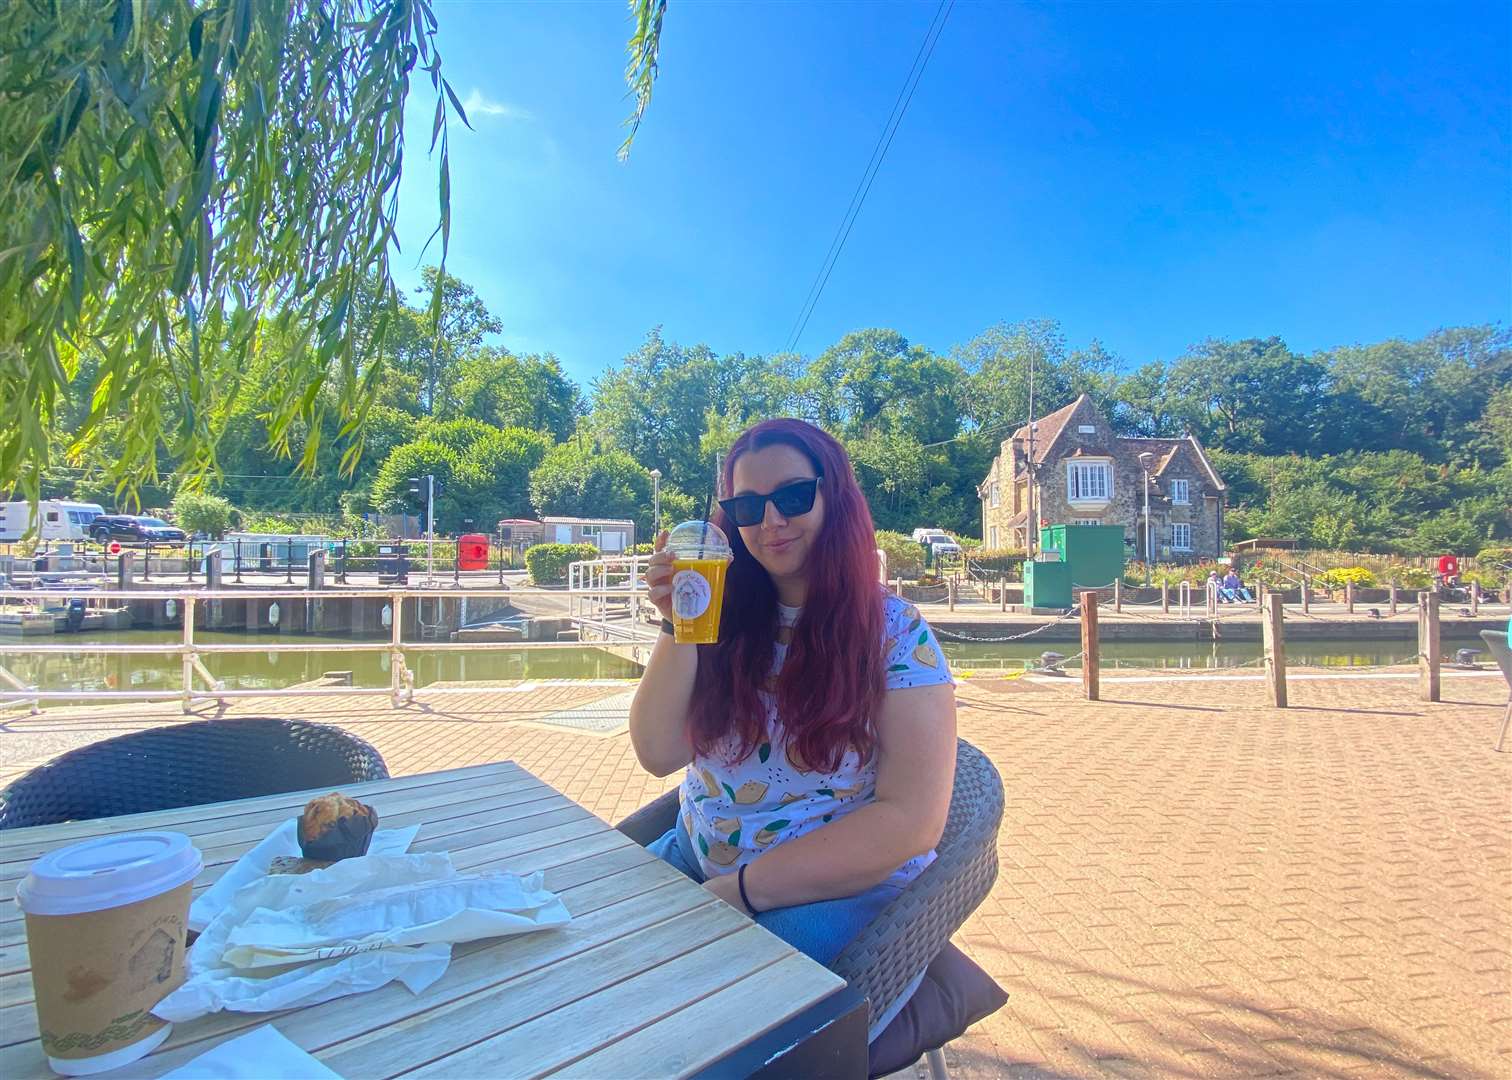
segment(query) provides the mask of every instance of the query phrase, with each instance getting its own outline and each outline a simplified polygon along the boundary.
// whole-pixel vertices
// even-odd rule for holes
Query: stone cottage
[[[1003,441],[985,480],[977,487],[982,507],[982,533],[984,548],[1026,548],[1037,536],[1030,513],[1031,482],[1034,517],[1047,524],[1119,524],[1125,527],[1125,545],[1130,558],[1145,558],[1142,455],[1148,454],[1150,539],[1157,561],[1217,556],[1223,552],[1224,485],[1196,438],[1149,438],[1118,436],[1086,395],[1035,422],[1032,466],[1030,460],[1030,432],[1027,424]]]

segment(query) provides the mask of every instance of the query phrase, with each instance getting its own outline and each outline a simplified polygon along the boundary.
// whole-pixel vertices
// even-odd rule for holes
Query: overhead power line
[[[785,351],[792,352],[800,340],[837,262],[884,159],[901,123],[955,4],[955,0],[941,0],[938,6],[885,124],[818,271],[790,332]]]

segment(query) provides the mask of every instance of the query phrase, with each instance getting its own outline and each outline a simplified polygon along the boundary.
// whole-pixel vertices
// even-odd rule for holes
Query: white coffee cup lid
[[[94,838],[46,853],[34,862],[17,889],[17,900],[23,912],[39,915],[70,915],[127,905],[168,891],[196,878],[203,867],[201,854],[187,835],[165,831],[127,833]]]

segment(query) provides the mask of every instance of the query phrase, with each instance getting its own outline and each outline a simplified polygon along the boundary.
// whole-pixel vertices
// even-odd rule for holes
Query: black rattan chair
[[[868,1000],[873,1016],[884,1015],[917,975],[946,950],[951,936],[989,893],[997,875],[997,837],[1003,809],[1003,786],[997,770],[980,750],[960,739],[952,802],[935,861],[845,947],[830,967]],[[678,810],[676,789],[635,812],[616,827],[644,847],[675,825]],[[936,1077],[944,1077],[944,1060],[938,1048],[964,1031],[964,1027],[919,1047],[912,1060],[927,1051]],[[908,1060],[878,1071],[887,1072],[908,1065]]]
[[[107,817],[388,778],[382,755],[368,742],[337,727],[290,720],[256,717],[197,722],[131,733],[76,749],[23,775],[0,792],[0,830]]]
[[[1509,646],[1506,633],[1501,630],[1483,630],[1480,634],[1508,684],[1509,699],[1495,749],[1498,753],[1503,751],[1509,729],[1512,725],[1512,646]]]

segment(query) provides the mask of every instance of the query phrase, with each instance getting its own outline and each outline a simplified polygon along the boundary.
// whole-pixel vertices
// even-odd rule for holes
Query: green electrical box
[[[1072,589],[1109,587],[1122,576],[1125,566],[1125,529],[1117,525],[1055,525],[1041,529],[1041,550],[1058,552],[1060,561],[1070,567],[1070,582]]]
[[[1024,593],[1024,604],[1028,609],[1045,608],[1068,608],[1072,606],[1072,581],[1069,564],[1063,562],[1028,560],[1023,565]]]

